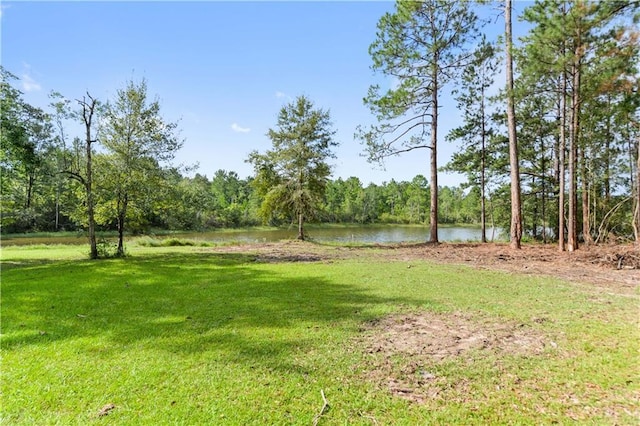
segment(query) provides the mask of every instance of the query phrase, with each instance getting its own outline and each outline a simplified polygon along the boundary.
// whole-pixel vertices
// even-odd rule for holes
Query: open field
[[[640,416],[640,336],[638,327],[639,271],[631,263],[638,249],[628,246],[553,258],[554,250],[528,247],[518,254],[504,247],[461,244],[351,247],[294,242],[220,247],[130,247],[130,258],[86,261],[86,248],[75,246],[3,247],[2,253],[2,421],[8,424],[240,424],[540,424],[577,422],[581,424],[635,424]]]

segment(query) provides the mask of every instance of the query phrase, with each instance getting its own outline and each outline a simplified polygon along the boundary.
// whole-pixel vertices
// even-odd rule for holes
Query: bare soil
[[[426,312],[412,314],[391,316],[369,324],[363,328],[362,341],[358,346],[364,347],[366,353],[377,355],[368,358],[365,373],[366,378],[382,387],[386,387],[392,394],[418,403],[439,397],[441,392],[451,385],[446,377],[441,377],[434,367],[438,363],[454,358],[471,356],[479,351],[489,354],[530,356],[540,354],[548,346],[556,348],[557,344],[540,333],[522,324],[511,324],[491,322],[462,313],[438,314]],[[455,387],[465,387],[466,381],[455,381]]]
[[[441,263],[464,264],[478,269],[493,270],[515,273],[554,277],[573,282],[589,284],[616,292],[633,293],[640,283],[640,246],[627,244],[585,246],[573,252],[560,252],[555,245],[531,244],[523,245],[520,250],[511,249],[508,244],[457,243],[432,245],[426,244],[398,248],[391,251],[397,251],[400,259],[427,259]]]
[[[429,261],[439,263],[467,265],[477,269],[502,271],[514,273],[554,277],[573,282],[591,285],[609,292],[635,294],[640,282],[640,245],[620,244],[583,246],[573,252],[558,252],[556,245],[524,244],[520,250],[511,249],[507,243],[460,243],[379,245],[351,247],[331,246],[294,241],[285,242],[219,247],[215,251],[253,253],[257,262],[313,262],[340,259],[377,256],[382,259],[406,261]]]

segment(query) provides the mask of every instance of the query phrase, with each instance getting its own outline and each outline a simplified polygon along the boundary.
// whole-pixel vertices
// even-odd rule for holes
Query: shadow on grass
[[[354,326],[357,322],[367,319],[365,311],[373,305],[406,302],[399,299],[381,298],[353,285],[323,277],[330,265],[308,263],[268,265],[256,264],[253,256],[238,254],[189,254],[148,255],[147,256],[97,262],[85,261],[49,263],[13,269],[3,274],[3,347],[5,351],[17,350],[26,345],[47,345],[52,342],[88,338],[85,350],[99,357],[139,345],[179,354],[206,351],[216,353],[227,362],[243,362],[258,359],[282,363],[281,354],[321,344],[329,328]]]

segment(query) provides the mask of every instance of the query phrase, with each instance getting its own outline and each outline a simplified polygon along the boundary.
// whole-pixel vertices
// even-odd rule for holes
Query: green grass
[[[639,379],[638,295],[610,294],[582,285],[574,285],[552,279],[479,271],[460,266],[436,265],[426,262],[381,261],[372,249],[356,259],[313,263],[258,263],[252,254],[213,253],[202,247],[131,247],[131,258],[96,261],[85,260],[86,247],[43,246],[29,248],[9,247],[2,249],[2,424],[37,424],[311,424],[322,406],[321,389],[331,405],[318,424],[546,424],[550,423],[633,424],[638,414]],[[464,312],[481,321],[523,324],[557,343],[540,354],[504,355],[486,350],[424,366],[441,378],[439,395],[419,405],[391,395],[386,385],[369,378],[370,368],[384,361],[382,355],[368,353],[363,349],[361,328],[366,322],[395,312]],[[399,355],[389,360],[400,374],[408,360]],[[106,418],[97,417],[98,410],[110,402],[116,406]]]

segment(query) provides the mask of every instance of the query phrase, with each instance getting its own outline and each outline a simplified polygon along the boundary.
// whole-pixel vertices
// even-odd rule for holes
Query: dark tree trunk
[[[125,194],[122,200],[118,200],[118,244],[117,249],[116,256],[120,257],[124,257],[125,254],[124,249],[124,234],[126,215],[128,204],[128,198],[126,194]]]
[[[33,188],[35,180],[32,174],[30,172],[27,179],[26,197],[25,204],[25,206],[27,209],[31,207]]]

